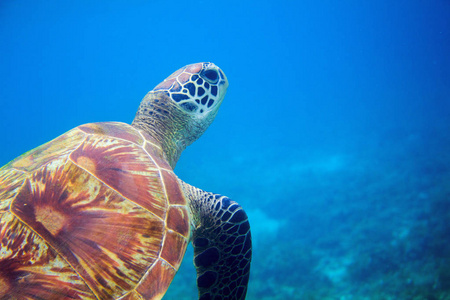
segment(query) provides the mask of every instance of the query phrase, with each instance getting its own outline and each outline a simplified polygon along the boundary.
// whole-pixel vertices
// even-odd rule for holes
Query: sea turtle
[[[22,155],[0,169],[0,299],[161,299],[177,271],[190,240],[194,247],[194,261],[197,271],[197,283],[200,299],[245,299],[251,260],[251,238],[248,218],[240,205],[224,196],[207,192],[184,183],[172,171],[182,151],[202,134],[214,119],[225,95],[228,82],[223,72],[213,63],[195,63],[180,69],[158,85],[143,98],[132,125],[115,122],[92,123],[79,126],[43,145]]]

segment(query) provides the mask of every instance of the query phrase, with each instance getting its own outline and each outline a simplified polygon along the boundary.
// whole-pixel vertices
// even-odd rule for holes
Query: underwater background
[[[226,98],[215,121],[207,132],[183,153],[175,171],[180,178],[202,189],[226,195],[240,203],[249,214],[253,238],[253,259],[247,299],[267,300],[272,299],[450,299],[450,0],[312,1],[70,1],[0,0],[0,165],[80,124],[103,121],[120,121],[131,123],[140,101],[146,93],[178,68],[194,62],[212,61],[223,69],[230,83]],[[197,299],[195,275],[190,248],[181,267],[164,299]]]

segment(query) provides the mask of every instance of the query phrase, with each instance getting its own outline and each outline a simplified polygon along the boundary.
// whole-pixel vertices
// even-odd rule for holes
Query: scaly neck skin
[[[200,136],[206,129],[210,125],[203,122],[198,122],[192,118],[178,107],[164,92],[155,93],[150,91],[143,99],[132,123],[132,126],[145,132],[154,138],[161,146],[168,162],[172,168],[174,168],[183,150]]]

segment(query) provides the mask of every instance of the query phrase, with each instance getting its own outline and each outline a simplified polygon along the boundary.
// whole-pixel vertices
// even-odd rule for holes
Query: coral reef
[[[280,299],[335,299],[339,300],[362,299],[437,299],[450,299],[450,139],[443,133],[438,139],[429,140],[419,134],[414,139],[384,136],[381,140],[372,141],[367,148],[352,149],[344,153],[317,153],[308,157],[307,153],[288,152],[283,156],[270,156],[278,149],[266,149],[257,156],[252,153],[241,152],[233,167],[225,162],[216,167],[229,173],[224,182],[231,197],[235,195],[248,211],[254,236],[254,253],[248,299],[271,300]],[[180,271],[169,293],[179,299],[190,299],[195,296],[195,270],[186,268]],[[231,175],[236,171],[231,168],[239,169],[240,178]],[[188,291],[192,291],[191,298],[181,298]],[[214,185],[206,178],[203,186]],[[184,261],[183,267],[192,263]]]

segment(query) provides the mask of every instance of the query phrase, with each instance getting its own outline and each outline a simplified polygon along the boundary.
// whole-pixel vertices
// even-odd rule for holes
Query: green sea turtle
[[[237,203],[224,196],[203,191],[187,184],[176,177],[173,169],[182,151],[202,134],[214,119],[225,95],[228,83],[224,73],[213,63],[197,63],[182,68],[171,75],[146,95],[141,103],[132,125],[114,122],[84,124],[41,146],[22,155],[0,169],[0,299],[161,299],[178,269],[189,241],[194,245],[194,261],[197,271],[197,282],[200,299],[245,299],[249,276],[251,255],[250,226],[245,212]]]

